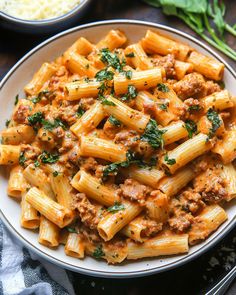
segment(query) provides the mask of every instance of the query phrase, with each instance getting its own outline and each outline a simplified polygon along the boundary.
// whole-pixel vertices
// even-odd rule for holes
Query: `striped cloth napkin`
[[[70,278],[71,274],[65,270],[50,263],[29,252],[26,248],[16,243],[16,241],[6,229],[0,219],[0,295],[71,295],[75,295],[75,293]]]

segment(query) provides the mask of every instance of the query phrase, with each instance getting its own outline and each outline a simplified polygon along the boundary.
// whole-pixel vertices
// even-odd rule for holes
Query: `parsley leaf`
[[[108,207],[107,210],[109,212],[115,213],[121,210],[124,210],[125,209],[124,205],[116,201],[113,206]]]
[[[211,138],[212,138],[217,130],[221,125],[222,123],[219,117],[218,113],[211,108],[211,109],[208,110],[207,115],[208,120],[212,123],[212,126],[209,131],[208,137]]]
[[[108,87],[104,82],[98,87],[99,92],[98,93],[98,97],[99,99],[103,99],[104,97],[104,93],[106,89],[107,91]]]
[[[22,152],[21,151],[19,158],[19,164],[24,167],[25,163],[25,161],[28,159],[26,159],[24,154],[26,153]]]
[[[176,162],[177,161],[173,158],[170,159],[168,156],[168,155],[167,153],[164,157],[165,162],[169,165],[174,165]]]
[[[50,154],[49,152],[45,151],[39,156],[39,157],[42,162],[42,163],[47,164],[51,164],[57,162],[59,158],[59,155],[57,154]]]
[[[41,100],[43,96],[47,96],[51,93],[47,90],[42,90],[44,91],[39,92],[37,96],[33,97],[31,101],[35,104],[41,101]]]
[[[126,71],[124,72],[126,77],[126,78],[130,80],[132,78],[132,74],[133,74],[131,70]]]
[[[108,48],[105,48],[101,50],[101,61],[107,65],[112,67],[120,72],[123,70],[123,66],[120,62],[120,61],[118,57],[115,53],[110,52]]]
[[[66,227],[66,230],[71,233],[78,233],[76,229],[71,227]]]
[[[36,113],[28,117],[28,121],[32,126],[38,123],[41,123],[43,118],[43,116],[42,112],[36,112]]]
[[[108,69],[104,69],[102,70],[98,72],[97,72],[95,77],[97,80],[98,81],[112,80],[114,75],[115,74],[111,71],[106,70]]]
[[[127,54],[124,56],[131,58],[135,57],[135,56],[134,52],[131,52]]]
[[[53,177],[57,177],[59,174],[59,172],[55,170],[56,171],[53,171],[52,175],[53,173]]]
[[[121,126],[121,122],[115,118],[115,117],[111,115],[108,119],[109,122],[114,125],[120,127]]]
[[[145,132],[141,135],[140,139],[149,143],[149,145],[155,149],[160,148],[158,147],[163,147],[164,143],[164,142],[162,135],[167,131],[163,130],[159,130],[157,124],[155,120],[151,119],[150,120],[145,129]]]
[[[85,112],[81,106],[79,106],[78,111],[77,109],[76,115],[80,118]]]
[[[9,126],[10,122],[10,120],[6,120],[5,125],[7,128]]]
[[[94,250],[93,254],[93,258],[94,257],[98,259],[103,258],[101,257],[105,256],[105,253],[103,252],[102,245],[101,245],[97,246],[98,247]]]
[[[185,123],[185,127],[188,133],[189,138],[192,138],[194,133],[198,132],[197,131],[197,126],[195,122],[191,120],[186,120]]]
[[[101,102],[101,104],[105,105],[116,106],[116,104],[111,101],[107,99],[103,99]]]
[[[65,130],[66,130],[66,126],[65,125],[60,119],[57,118],[53,121],[55,122],[51,122],[44,119],[42,119],[42,122],[41,122],[45,130],[51,130],[60,126],[61,127]]]
[[[159,104],[159,108],[162,110],[167,111],[169,105],[168,101],[167,103]]]
[[[188,111],[197,111],[201,110],[201,106],[199,105],[191,105],[190,107],[189,105]]]
[[[40,163],[37,159],[34,163],[35,168],[36,167],[39,167],[40,165]]]
[[[136,88],[132,85],[128,85],[127,95],[126,93],[121,99],[123,101],[128,101],[128,100],[136,98],[137,94],[137,92]]]
[[[19,94],[17,94],[15,98],[14,106],[15,104],[16,106],[19,100]]]
[[[170,91],[169,87],[162,83],[161,83],[157,84],[157,86],[158,90],[165,93]]]

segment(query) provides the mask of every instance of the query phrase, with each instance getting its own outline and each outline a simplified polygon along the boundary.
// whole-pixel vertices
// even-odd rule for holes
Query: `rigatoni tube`
[[[78,81],[67,83],[65,85],[65,90],[66,92],[65,99],[73,101],[74,100],[78,100],[82,98],[95,97],[97,97],[99,92],[99,88],[102,84],[102,82],[99,82],[95,80],[91,80],[89,81]]]
[[[155,33],[149,30],[148,30],[145,36],[142,40],[142,45],[144,49],[147,53],[157,53],[162,55],[173,54],[174,54],[176,58],[185,61],[191,49],[189,46],[179,42],[173,40],[159,34],[155,32]]]
[[[105,160],[113,162],[121,161],[125,161],[126,159],[126,151],[123,146],[118,145],[108,140],[93,137],[85,136],[81,136],[80,141],[80,152],[81,156],[87,156],[104,159]]]
[[[142,132],[145,128],[150,118],[150,116],[144,114],[138,111],[131,108],[112,96],[108,96],[107,99],[113,103],[115,105],[104,105],[104,110],[109,114],[114,116],[125,125],[139,132]]]
[[[128,243],[128,252],[127,259],[138,259],[146,257],[154,257],[166,255],[172,255],[177,254],[184,253],[188,252],[188,236],[187,234],[177,235],[173,234],[169,235],[161,234],[154,238],[145,241],[144,243],[140,244],[130,241]]]
[[[7,191],[8,195],[17,198],[21,198],[23,192],[25,192],[27,188],[27,183],[23,175],[23,169],[21,166],[17,165],[18,166],[13,167],[10,172],[10,176],[9,178]]]
[[[130,85],[134,86],[137,90],[143,90],[151,88],[156,86],[157,84],[162,82],[163,69],[159,68],[153,68],[155,69],[151,69],[137,72],[133,72],[131,79],[129,79],[123,74],[122,73],[114,76],[114,88],[115,92],[117,95],[121,94],[125,94],[128,90],[128,86]]]
[[[84,113],[81,118],[78,119],[70,128],[70,129],[73,133],[79,137],[81,134],[85,134],[97,127],[98,124],[102,121],[105,116],[105,114],[102,106],[100,102],[95,102],[91,107],[91,108]]]
[[[203,210],[199,215],[195,217],[190,230],[189,233],[189,243],[192,245],[205,239],[214,231],[224,222],[228,219],[227,215],[224,209],[218,205],[214,204],[206,207]]]
[[[55,224],[43,216],[40,217],[39,235],[38,239],[39,243],[45,246],[54,248],[55,246],[56,248],[59,244],[59,240],[60,228]]]
[[[80,192],[84,193],[88,196],[87,197],[92,199],[103,205],[108,206],[109,206],[113,205],[116,200],[115,190],[100,183],[100,181],[96,178],[86,172],[82,170],[80,170],[73,178],[71,182],[71,185]]]
[[[2,141],[4,144],[17,145],[21,143],[30,143],[34,140],[35,136],[35,132],[31,126],[25,125],[20,125],[12,127],[6,129],[1,132]]]
[[[19,159],[21,147],[20,146],[8,145],[0,145],[0,165],[12,165],[17,164],[19,163]]]
[[[101,218],[100,222],[98,224],[98,231],[100,236],[106,241],[108,241],[112,239],[118,231],[119,231],[132,220],[142,211],[142,207],[136,204],[128,202],[123,202],[122,205],[124,205],[124,209],[119,211],[115,213],[109,213],[105,216]]]
[[[65,227],[67,225],[72,222],[73,216],[72,211],[65,207],[59,204],[54,201],[49,197],[45,195],[43,191],[41,191],[35,187],[32,187],[28,192],[25,197],[26,201],[28,202],[37,210],[48,219],[57,225],[61,228]]]
[[[162,159],[162,163],[172,174],[178,169],[182,167],[192,160],[206,152],[211,149],[211,144],[208,140],[208,136],[204,134],[200,133],[199,134],[181,144],[173,150],[169,151]]]
[[[82,258],[84,257],[84,253],[85,247],[82,239],[80,235],[76,233],[69,233],[64,250],[66,255],[78,258]]]
[[[23,193],[21,203],[21,212],[20,223],[23,228],[31,229],[35,229],[39,227],[40,219],[40,217],[37,210],[28,203],[25,199],[25,195]]]

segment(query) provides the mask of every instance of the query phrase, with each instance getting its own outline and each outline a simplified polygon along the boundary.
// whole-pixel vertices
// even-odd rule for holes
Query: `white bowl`
[[[19,61],[10,71],[3,80],[0,87],[0,130],[4,128],[5,121],[9,118],[12,111],[16,94],[25,95],[22,91],[23,88],[44,61],[51,61],[64,52],[78,37],[83,36],[95,43],[107,33],[111,29],[119,29],[125,32],[130,42],[136,42],[144,35],[147,29],[158,30],[190,45],[206,55],[210,55],[216,58],[225,64],[225,81],[226,87],[232,94],[236,95],[236,74],[230,66],[226,64],[222,58],[208,47],[196,39],[180,31],[165,26],[152,23],[130,20],[114,20],[94,23],[73,28],[57,35],[47,40],[32,50]],[[51,262],[73,271],[89,275],[104,277],[135,277],[147,275],[171,269],[189,261],[195,258],[207,250],[225,236],[236,224],[235,214],[236,200],[230,203],[226,208],[228,219],[219,229],[204,242],[191,248],[189,254],[141,260],[132,262],[127,262],[116,266],[108,265],[103,261],[99,261],[89,257],[82,260],[66,256],[62,247],[56,250],[50,249],[39,244],[37,240],[38,234],[20,227],[20,211],[19,204],[6,194],[7,184],[6,172],[3,167],[0,171],[1,187],[0,197],[1,201],[0,203],[1,217],[4,223],[17,239],[18,239],[28,248]]]

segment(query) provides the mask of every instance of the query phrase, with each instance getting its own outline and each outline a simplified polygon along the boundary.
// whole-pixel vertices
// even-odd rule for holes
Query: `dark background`
[[[107,279],[95,278],[77,274],[70,272],[70,276],[73,281],[75,288],[77,294],[87,294],[96,295],[100,294],[119,295],[138,295],[148,293],[148,294],[169,295],[192,295],[203,294],[225,274],[232,268],[236,261],[236,233],[234,229],[224,240],[211,250],[199,258],[177,269],[167,272],[143,278],[129,279]],[[137,0],[93,0],[87,15],[76,24],[86,23],[99,20],[122,19],[135,19],[155,22],[171,26],[187,33],[193,36],[199,37],[181,21],[174,17],[167,17],[163,15],[160,9],[156,9],[145,4]],[[8,31],[0,27],[0,80],[4,76],[9,69],[26,53],[42,41],[51,35],[37,36],[24,35]],[[236,23],[236,1],[229,1],[224,1],[227,8],[226,18],[230,24]],[[226,35],[226,40],[230,46],[236,49],[236,40],[231,36]],[[221,54],[234,69],[236,65],[236,62],[233,61]],[[227,294],[234,295],[234,290]]]

